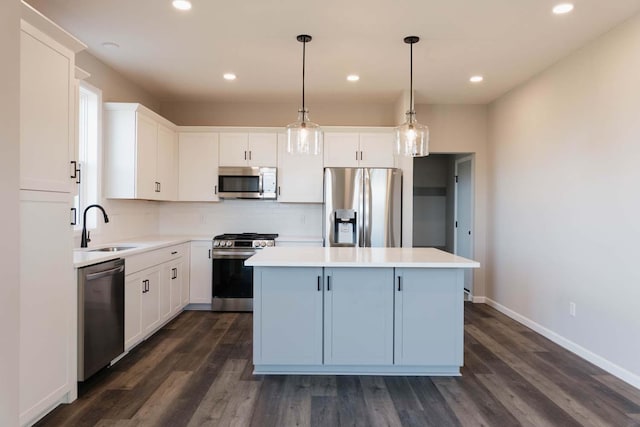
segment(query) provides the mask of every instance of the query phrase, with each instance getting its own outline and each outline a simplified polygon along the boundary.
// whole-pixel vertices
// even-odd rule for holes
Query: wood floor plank
[[[230,399],[220,420],[220,423],[216,426],[231,426],[235,427],[246,426],[250,424],[253,414],[254,405],[261,387],[260,383],[253,381],[239,381],[234,388],[231,394]]]
[[[482,415],[480,410],[476,404],[465,392],[455,378],[444,378],[434,378],[433,382],[443,396],[448,405],[452,410],[461,425],[467,427],[489,426],[491,425],[486,418]]]
[[[537,371],[521,359],[512,353],[502,345],[473,325],[468,325],[467,327],[471,334],[515,370],[521,374],[530,383],[540,390],[577,421],[584,426],[598,426],[607,425],[607,421],[603,420],[582,403],[574,399],[568,395],[557,385],[544,376],[541,372]]]
[[[338,400],[338,412],[339,424],[343,426],[363,427],[370,426],[371,423],[364,398],[363,390],[358,376],[338,376],[336,380]]]
[[[372,376],[361,376],[360,380],[363,396],[368,410],[371,426],[400,426],[402,425],[394,404],[390,396],[383,378]]]
[[[168,377],[162,384],[140,408],[136,413],[132,419],[137,422],[137,425],[141,427],[151,427],[159,425],[161,421],[164,417],[169,404],[177,397],[191,377],[192,372],[174,371]]]
[[[454,427],[461,426],[453,411],[444,398],[431,379],[427,377],[410,377],[406,380],[412,388],[423,409],[427,426],[452,426]]]
[[[188,426],[192,427],[210,425],[216,425],[222,417],[226,406],[230,398],[233,388],[238,381],[248,361],[236,359],[227,359],[216,379],[215,379],[190,419]]]
[[[275,375],[273,376],[265,376],[260,389],[250,424],[253,427],[279,427],[277,423],[278,411],[278,405],[281,399],[285,383],[286,376],[282,375]]]
[[[594,375],[593,378],[598,381],[625,398],[637,405],[640,405],[640,390],[635,388],[610,374],[603,375]]]
[[[281,397],[278,403],[278,412],[277,425],[282,426],[309,426],[311,418],[311,384],[309,376],[294,375],[290,375],[286,378]]]
[[[310,426],[314,427],[337,426],[341,425],[339,420],[338,405],[338,400],[337,396],[315,396],[311,395],[311,411]]]
[[[422,404],[414,392],[406,377],[385,377],[384,381],[399,418],[402,426],[410,426],[421,427],[427,425],[428,423]]]

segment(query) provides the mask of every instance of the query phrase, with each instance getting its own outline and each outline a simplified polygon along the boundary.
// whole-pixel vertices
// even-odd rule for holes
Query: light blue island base
[[[457,264],[449,268],[445,266],[434,268],[415,267],[369,266],[263,266],[254,263],[254,334],[253,351],[255,374],[399,375],[422,376],[459,376],[463,360],[463,269],[457,256]],[[475,266],[476,262],[462,259]]]

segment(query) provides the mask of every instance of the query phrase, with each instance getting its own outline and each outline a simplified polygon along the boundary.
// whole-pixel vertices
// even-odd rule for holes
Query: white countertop
[[[101,244],[93,246],[90,244],[88,248],[78,248],[74,249],[74,267],[77,268],[99,263],[118,258],[125,258],[129,256],[165,247],[188,242],[195,240],[212,240],[211,236],[149,236]],[[131,246],[134,248],[113,252],[99,252],[101,251],[92,252],[92,250],[111,246]]]
[[[480,263],[433,248],[355,248],[333,247],[273,247],[264,249],[245,261],[245,265],[257,267],[397,267],[420,268],[480,268]]]

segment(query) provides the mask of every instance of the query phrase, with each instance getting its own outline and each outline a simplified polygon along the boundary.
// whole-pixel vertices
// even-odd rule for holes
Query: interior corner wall
[[[160,103],[158,99],[147,91],[125,77],[117,71],[104,63],[87,51],[80,51],[76,56],[76,65],[91,74],[86,80],[90,84],[102,90],[103,94],[103,102],[131,102],[140,103],[154,111],[159,113]]]
[[[19,414],[19,292],[19,255],[17,249],[19,245],[19,147],[20,63],[20,0],[5,0],[0,3],[0,54],[4,62],[0,70],[0,153],[0,197],[3,201],[2,216],[2,237],[0,241],[2,281],[0,285],[0,336],[2,340],[0,347],[0,426],[18,426]]]
[[[489,186],[491,190],[487,295],[498,308],[524,320],[558,342],[640,388],[640,352],[638,302],[640,298],[640,270],[638,266],[638,239],[640,235],[640,166],[640,78],[640,18],[640,14],[587,45],[493,103],[489,112]],[[570,302],[576,305],[575,317],[570,315]]]

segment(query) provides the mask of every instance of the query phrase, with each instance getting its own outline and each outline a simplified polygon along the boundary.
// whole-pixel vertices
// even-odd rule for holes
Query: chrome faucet
[[[104,222],[107,223],[110,221],[103,207],[97,204],[93,204],[86,207],[83,214],[83,224],[81,240],[81,248],[86,248],[88,243],[90,240],[86,227],[86,220],[87,212],[90,208],[94,208],[94,207],[98,208],[102,211],[104,218]]]

